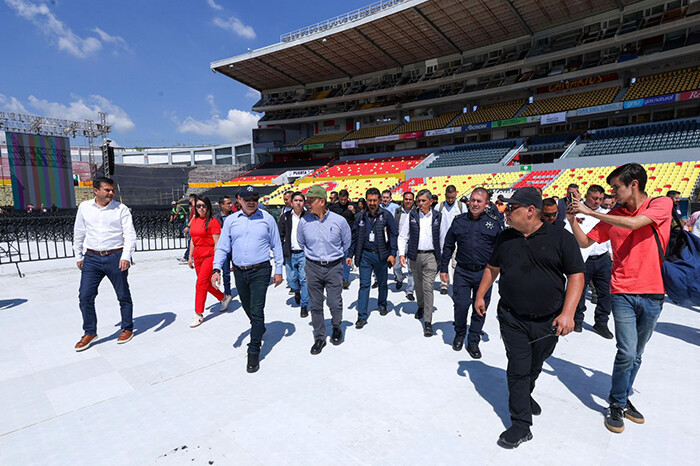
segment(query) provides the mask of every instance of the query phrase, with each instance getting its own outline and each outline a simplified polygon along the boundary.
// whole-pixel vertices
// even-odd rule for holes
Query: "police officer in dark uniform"
[[[453,300],[454,304],[454,325],[456,334],[453,343],[453,349],[458,352],[462,349],[467,329],[467,315],[481,281],[484,270],[492,253],[496,239],[502,230],[500,219],[486,210],[488,203],[488,192],[483,188],[476,188],[471,194],[468,204],[469,211],[456,217],[446,235],[440,269],[441,279],[447,278],[449,261],[457,245],[457,266],[454,273]],[[474,360],[481,358],[479,344],[485,319],[473,309],[467,344],[467,351]],[[490,303],[491,291],[490,287],[485,296],[486,306]]]

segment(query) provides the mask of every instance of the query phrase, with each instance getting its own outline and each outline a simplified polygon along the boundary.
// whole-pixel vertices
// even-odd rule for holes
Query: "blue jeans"
[[[614,318],[617,349],[612,376],[612,385],[609,397],[610,404],[625,406],[628,398],[632,393],[633,384],[641,363],[641,359],[645,346],[652,334],[662,309],[664,299],[663,295],[649,295],[615,294],[612,297],[612,313]]]
[[[231,266],[232,254],[233,253],[229,252],[222,266],[222,272],[224,288],[224,295],[231,295]]]
[[[83,319],[83,329],[85,335],[97,335],[97,318],[95,308],[95,299],[98,293],[98,287],[105,276],[109,279],[114,289],[120,304],[121,318],[121,329],[133,331],[133,305],[127,279],[129,270],[123,271],[119,270],[120,253],[116,253],[104,256],[92,254],[85,254],[82,267],[79,294],[79,304]]]
[[[309,299],[305,268],[306,260],[304,252],[294,254],[286,260],[286,264],[288,265],[287,274],[288,283],[292,291],[296,292],[301,291],[301,299],[300,306],[309,307]]]
[[[266,299],[266,294],[272,273],[272,268],[270,264],[266,264],[256,269],[244,271],[234,267],[234,277],[237,290],[242,306],[248,317],[251,323],[250,343],[248,345],[248,354],[259,354],[262,342],[262,337],[266,330],[264,322],[264,310]]]
[[[387,261],[380,261],[378,253],[363,251],[359,267],[360,285],[357,306],[359,319],[367,319],[369,315],[368,310],[368,305],[370,288],[372,284],[372,272],[374,271],[378,284],[378,307],[386,309],[387,303],[388,287],[387,283],[388,273]]]

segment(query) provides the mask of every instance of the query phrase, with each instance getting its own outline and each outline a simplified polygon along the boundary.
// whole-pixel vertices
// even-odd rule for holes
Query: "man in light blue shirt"
[[[390,190],[387,189],[383,191],[382,190],[380,207],[388,211],[393,215],[394,215],[399,207],[399,205],[392,202],[392,194]]]
[[[333,330],[331,341],[335,346],[342,342],[342,332],[340,326],[342,319],[342,276],[344,255],[351,243],[351,231],[347,221],[341,216],[328,210],[326,190],[320,186],[312,186],[307,193],[307,205],[310,210],[299,222],[297,240],[306,257],[305,267],[310,309],[315,339],[311,354],[319,354],[326,344],[326,333],[323,309],[323,292],[325,287],[327,295],[327,302],[331,312]]]
[[[265,332],[264,317],[264,309],[267,289],[272,271],[270,260],[270,251],[273,251],[275,266],[273,280],[275,287],[282,283],[283,251],[276,221],[271,215],[258,208],[259,194],[255,187],[249,186],[238,192],[242,210],[228,216],[225,221],[216,249],[211,283],[217,288],[221,279],[221,268],[228,255],[231,254],[236,287],[243,307],[251,322],[251,334],[248,349],[247,372],[256,372],[259,368],[259,356],[262,338]]]

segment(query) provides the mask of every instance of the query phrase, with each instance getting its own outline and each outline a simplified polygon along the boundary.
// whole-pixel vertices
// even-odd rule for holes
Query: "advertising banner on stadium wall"
[[[311,169],[307,170],[293,170],[285,172],[283,176],[285,176],[289,178],[297,178],[309,175],[315,171],[314,169]]]
[[[676,100],[676,94],[668,94],[666,95],[656,96],[643,99],[643,106],[654,105],[666,103],[675,102]]]
[[[644,104],[644,99],[635,99],[637,100],[632,100],[624,102],[624,109],[635,108],[642,107]]]
[[[324,145],[323,143],[321,143],[317,144],[303,145],[303,150],[321,149],[325,146]]]
[[[358,146],[358,142],[357,140],[353,140],[351,141],[344,141],[341,143],[341,147],[344,149],[356,148]]]
[[[538,88],[536,92],[539,94],[571,89],[599,84],[604,82],[613,81],[618,79],[618,73],[610,73],[603,75],[599,75],[570,81],[566,81]]]
[[[691,100],[700,99],[700,90],[693,90],[695,91],[690,91],[681,93],[680,96],[680,101],[684,101]]]
[[[412,139],[419,138],[424,136],[424,131],[420,131],[418,132],[404,133],[399,135],[399,140]]]
[[[462,132],[473,132],[491,128],[493,123],[489,122],[483,122],[485,123],[474,124],[462,126],[461,129]]]
[[[446,128],[434,130],[430,130],[425,132],[425,136],[427,137],[434,136],[438,136],[451,134],[455,132],[455,128],[453,127],[449,127],[451,128]]]
[[[492,199],[499,199],[499,197],[509,198],[513,196],[515,194],[515,190],[513,189],[494,189],[492,193]]]
[[[541,115],[540,125],[546,125],[564,122],[566,122],[567,111],[563,111],[565,112],[560,112],[556,113]]]
[[[623,102],[618,102],[616,103],[608,104],[589,107],[578,109],[575,115],[580,116],[601,113],[614,111],[618,111],[623,109]]]
[[[371,140],[374,142],[386,142],[400,140],[399,135],[394,134],[396,135],[391,135],[376,137]]]
[[[517,125],[527,123],[528,119],[525,117],[521,117],[519,118],[512,118],[512,119],[496,121],[492,122],[491,126],[494,128]]]

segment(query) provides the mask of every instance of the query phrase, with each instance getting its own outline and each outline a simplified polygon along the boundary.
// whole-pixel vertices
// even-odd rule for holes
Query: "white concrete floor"
[[[26,278],[18,278],[14,266],[0,266],[0,465],[52,464],[325,464],[580,464],[697,464],[699,415],[700,312],[666,303],[636,382],[635,405],[648,418],[644,426],[628,422],[623,434],[612,434],[602,426],[616,345],[591,331],[593,305],[589,304],[584,332],[561,339],[553,356],[547,361],[534,393],[544,412],[534,420],[534,439],[515,450],[501,449],[495,441],[509,423],[504,350],[494,316],[497,290],[486,321],[482,360],[472,360],[465,350],[453,352],[452,303],[450,297],[437,294],[434,324],[438,335],[426,339],[413,315],[416,307],[390,284],[390,314],[382,318],[375,310],[363,330],[355,330],[358,279],[345,294],[344,342],[336,347],[329,344],[318,357],[309,354],[313,339],[309,318],[303,320],[284,286],[269,289],[266,310],[267,325],[260,371],[250,375],[245,370],[249,323],[237,299],[224,314],[210,297],[204,325],[192,330],[195,274],[175,261],[178,252],[137,253],[130,277],[137,334],[129,344],[117,345],[118,305],[108,280],[104,280],[97,300],[100,343],[79,354],[72,348],[82,334],[77,299],[79,273],[71,259],[21,265]],[[376,304],[376,290],[372,290],[370,305]]]

